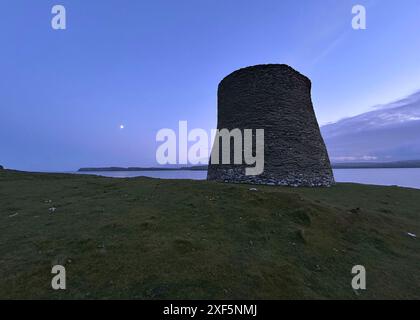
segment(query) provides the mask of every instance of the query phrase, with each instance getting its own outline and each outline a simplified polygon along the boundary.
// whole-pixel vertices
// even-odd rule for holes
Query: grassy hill
[[[339,184],[331,188],[316,189],[222,184],[213,182],[182,180],[162,180],[146,178],[120,179],[81,175],[23,173],[5,170],[0,173],[0,298],[35,298],[50,299],[63,298],[214,299],[274,299],[305,298],[337,299],[420,298],[420,241],[406,233],[420,234],[420,190],[350,184]],[[355,293],[351,287],[351,268],[357,264],[365,265],[367,272],[367,291]],[[67,273],[67,290],[58,292],[51,289],[51,265],[65,264]]]

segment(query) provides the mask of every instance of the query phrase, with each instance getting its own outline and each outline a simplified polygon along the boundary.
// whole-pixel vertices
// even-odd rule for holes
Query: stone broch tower
[[[311,81],[306,77],[287,65],[271,64],[248,67],[235,71],[222,80],[218,88],[218,129],[255,129],[264,129],[264,172],[257,176],[245,176],[244,169],[249,166],[244,163],[236,165],[209,164],[207,180],[277,185],[306,186],[329,186],[335,183],[327,151],[318,126],[311,99]],[[231,148],[233,152],[233,142]]]

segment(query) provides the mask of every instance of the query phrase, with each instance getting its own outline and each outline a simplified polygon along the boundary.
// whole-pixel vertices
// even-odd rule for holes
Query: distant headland
[[[332,169],[369,169],[392,168],[420,168],[420,160],[405,160],[407,161],[383,162],[356,162],[336,163],[332,163]],[[80,168],[77,172],[93,172],[116,171],[186,171],[206,171],[208,167],[207,165],[199,165],[201,166],[179,167],[113,167],[92,167]]]
[[[332,166],[335,169],[368,169],[373,168],[377,169],[396,168],[420,168],[420,160],[404,160],[406,161],[383,162],[359,162],[337,163],[333,163]]]
[[[207,170],[207,165],[202,165],[202,166],[180,167],[95,167],[81,168],[77,171],[80,172],[94,172],[115,171],[175,171],[194,170],[203,171]]]

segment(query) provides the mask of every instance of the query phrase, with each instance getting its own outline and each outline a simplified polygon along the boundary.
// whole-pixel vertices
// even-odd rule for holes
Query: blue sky
[[[392,101],[420,89],[420,0],[379,0],[375,1],[325,0],[278,1],[220,0],[141,1],[137,0],[68,0],[58,1],[36,0],[0,0],[0,163],[6,167],[27,170],[73,170],[83,166],[155,166],[156,132],[162,128],[177,128],[179,120],[187,120],[190,129],[198,127],[209,130],[216,126],[216,92],[219,81],[229,73],[241,67],[263,63],[287,63],[310,78],[313,84],[313,102],[319,122],[323,124],[368,111],[372,106]],[[367,30],[354,31],[351,27],[351,7],[361,3],[367,7]],[[65,5],[67,12],[67,30],[59,31],[51,29],[51,7],[57,4]],[[119,127],[120,123],[126,125],[122,131]]]

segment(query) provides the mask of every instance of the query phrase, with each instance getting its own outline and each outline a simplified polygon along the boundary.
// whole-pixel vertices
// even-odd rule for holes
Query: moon
[[[122,123],[119,127],[121,130],[125,128],[125,127]]]

